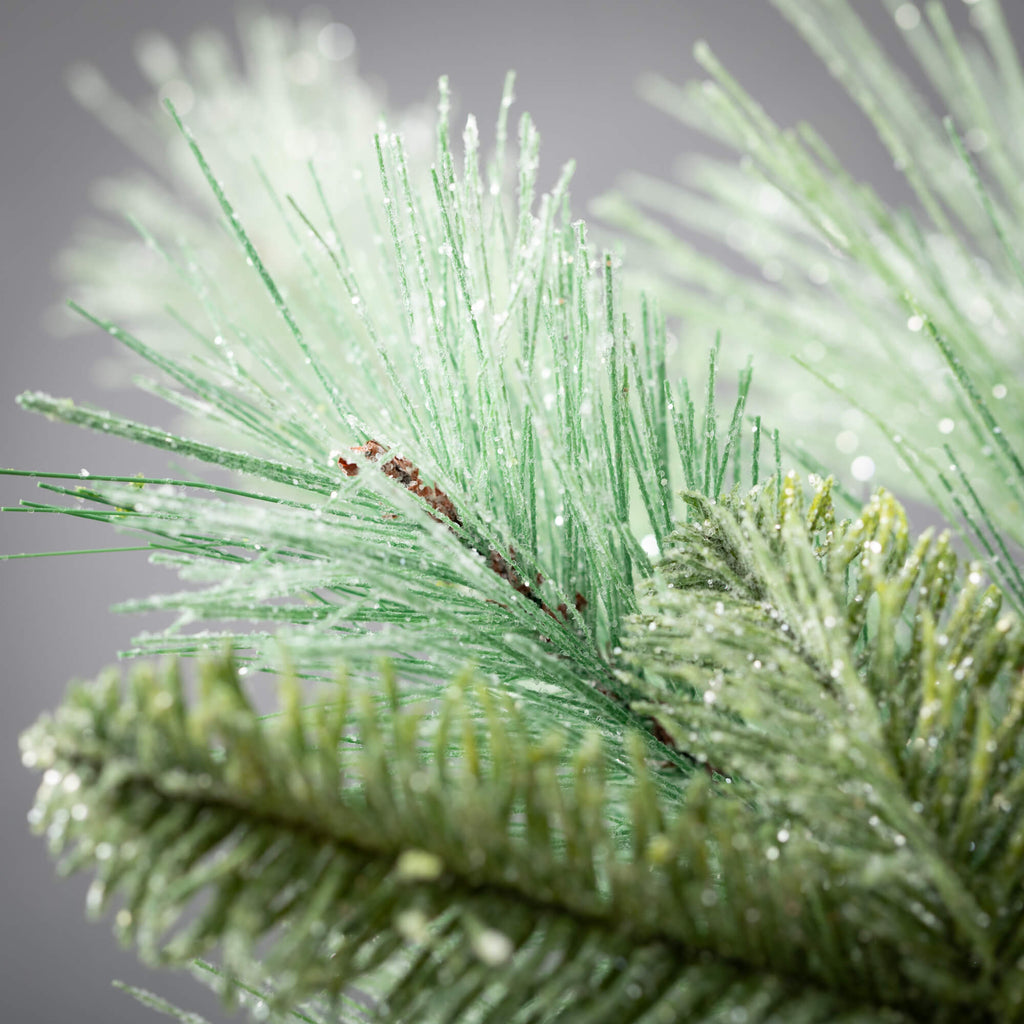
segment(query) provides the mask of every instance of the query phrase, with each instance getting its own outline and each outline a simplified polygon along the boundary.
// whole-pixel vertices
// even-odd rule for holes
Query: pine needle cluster
[[[92,519],[122,533],[181,578],[184,588],[124,606],[176,614],[167,630],[138,637],[131,651],[168,660],[72,687],[64,704],[23,735],[22,758],[44,777],[31,818],[67,871],[94,870],[89,911],[114,910],[117,931],[149,961],[187,968],[263,1020],[469,1022],[1007,1022],[1024,1021],[1024,646],[1011,530],[962,473],[939,491],[975,526],[983,558],[961,567],[948,533],[912,536],[902,506],[885,490],[856,503],[832,477],[784,472],[784,438],[747,412],[751,370],[740,371],[730,414],[716,413],[720,344],[713,344],[699,401],[674,366],[675,345],[656,300],[623,287],[618,257],[594,247],[569,208],[569,166],[549,193],[540,192],[537,132],[525,114],[509,146],[512,79],[507,80],[489,161],[471,117],[455,150],[444,79],[430,156],[389,128],[352,121],[369,173],[349,176],[239,165],[223,140],[209,148],[168,102],[164,122],[207,196],[198,206],[143,189],[161,214],[139,237],[162,261],[119,300],[102,278],[91,283],[98,309],[76,308],[151,369],[142,385],[185,415],[171,432],[37,391],[20,397],[26,409],[196,461],[193,479],[23,472],[56,497],[22,507]],[[957,354],[965,295],[940,288],[948,263],[909,297],[978,430],[1010,462],[1014,447],[981,398],[978,369]],[[312,29],[281,35],[270,20],[252,31],[268,68],[288,67],[292,84],[270,75],[283,117],[321,72],[302,60]],[[747,144],[781,174],[799,154],[720,73],[721,130],[748,118]],[[855,252],[845,299],[873,302],[868,280],[898,247],[916,275],[924,253],[897,228]],[[799,184],[838,217],[847,192],[800,164]],[[765,311],[813,309],[750,285]],[[277,713],[259,713],[266,673],[280,678]],[[193,54],[215,94],[235,78]],[[927,452],[911,440],[902,450],[928,484]],[[148,1007],[195,1021],[153,994],[131,990]],[[147,325],[169,297],[176,308],[151,335]],[[837,313],[856,335],[872,325]],[[184,664],[199,658],[194,695]]]
[[[704,157],[688,159],[678,185],[634,176],[600,202],[600,214],[635,236],[634,261],[655,272],[666,305],[697,333],[709,323],[775,357],[758,363],[767,407],[805,465],[837,470],[842,480],[881,478],[958,525],[965,543],[986,559],[1020,611],[1024,606],[1024,584],[1019,571],[1024,473],[1020,389],[1022,366],[1017,331],[1024,299],[1020,187],[1024,156],[1015,127],[1024,113],[1024,76],[999,0],[971,3],[972,34],[958,35],[946,5],[883,0],[931,96],[866,28],[860,11],[846,0],[773,0],[870,121],[915,203],[910,209],[888,205],[871,186],[852,177],[813,125],[782,129],[702,43],[695,53],[711,80],[682,87],[652,76],[644,85],[650,102],[744,155],[742,162]],[[708,260],[667,226],[674,223],[725,244],[747,263],[747,273]],[[946,116],[932,114],[934,95]]]
[[[1008,1021],[1024,1019],[1024,897],[1024,770],[1024,632],[971,567],[961,587],[947,538],[910,541],[899,505],[881,493],[851,522],[835,523],[827,482],[819,484],[807,509],[796,477],[717,504],[691,496],[702,516],[680,531],[644,593],[620,669],[646,699],[635,704],[701,763],[726,767],[676,783],[665,800],[639,732],[628,736],[629,782],[610,781],[600,731],[567,750],[563,733],[536,740],[514,699],[467,675],[439,693],[441,708],[406,702],[393,671],[384,671],[376,695],[339,677],[328,701],[307,706],[294,676],[283,676],[280,715],[262,720],[249,702],[231,660],[204,663],[198,699],[189,708],[178,671],[136,670],[125,688],[114,675],[72,691],[63,709],[24,735],[24,759],[45,775],[32,819],[70,871],[88,863],[98,870],[88,903],[97,914],[120,891],[119,931],[153,961],[182,964],[219,949],[224,992],[243,986],[275,1010],[296,1010],[306,1019],[477,1021],[711,1021],[743,1008],[748,1021]]]

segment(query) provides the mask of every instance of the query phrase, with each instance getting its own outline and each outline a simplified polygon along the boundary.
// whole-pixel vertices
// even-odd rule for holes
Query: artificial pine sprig
[[[699,517],[681,530],[649,585],[625,655],[631,685],[648,697],[637,705],[698,755],[729,764],[733,780],[725,788],[699,776],[666,802],[637,733],[628,742],[631,781],[608,778],[597,732],[567,758],[563,739],[537,738],[515,703],[467,677],[442,692],[442,707],[408,704],[392,670],[382,674],[379,699],[341,679],[328,703],[305,707],[296,681],[285,675],[279,717],[259,719],[230,661],[205,663],[198,700],[189,708],[176,670],[137,669],[126,688],[113,676],[73,691],[55,719],[44,718],[22,741],[26,763],[46,771],[34,822],[66,856],[67,870],[92,863],[99,871],[94,910],[117,888],[127,897],[118,924],[147,957],[178,964],[219,947],[224,984],[254,986],[282,1010],[324,995],[323,1021],[353,982],[372,994],[379,1020],[711,1020],[740,1005],[751,1019],[840,1020],[1012,1021],[1024,1019],[1024,987],[1015,966],[1024,948],[1022,813],[1016,794],[1024,783],[1024,632],[970,568],[963,587],[947,544],[926,536],[911,546],[900,506],[881,493],[851,522],[835,523],[827,484],[819,484],[807,509],[794,477],[716,505],[694,494]],[[202,891],[206,910],[188,925],[178,918]]]
[[[796,477],[714,504],[698,494],[690,497],[697,517],[677,533],[645,592],[626,650],[633,667],[628,679],[649,698],[639,705],[694,755],[730,774],[734,792],[768,810],[780,826],[780,844],[802,831],[883,885],[889,868],[871,852],[908,851],[899,886],[915,875],[929,878],[938,900],[930,905],[909,899],[903,909],[930,927],[945,918],[991,991],[993,1019],[1015,1020],[1024,1008],[1018,959],[1024,947],[1024,806],[1018,796],[1024,783],[1024,631],[995,586],[984,586],[980,565],[970,565],[961,581],[948,536],[927,532],[911,545],[903,511],[891,496],[879,491],[854,519],[837,524],[828,481],[817,483],[808,502]]]
[[[977,36],[957,37],[945,5],[883,0],[921,70],[940,99],[943,117],[934,116],[929,101],[868,30],[849,0],[774,0],[872,123],[914,197],[914,208],[892,209],[865,183],[854,180],[813,127],[781,128],[701,43],[695,54],[713,80],[683,89],[653,78],[645,85],[651,102],[745,154],[741,167],[719,159],[691,159],[680,187],[635,177],[602,203],[600,212],[644,240],[634,247],[634,267],[646,247],[648,268],[661,278],[666,305],[696,331],[722,327],[728,335],[747,338],[759,354],[758,378],[778,402],[767,407],[791,441],[809,453],[809,464],[834,469],[838,457],[850,467],[843,478],[870,479],[876,473],[904,494],[931,502],[946,521],[961,523],[963,537],[987,562],[1018,610],[1024,609],[1024,583],[1015,553],[1024,545],[1019,512],[1024,495],[1024,456],[1021,451],[1020,347],[1015,326],[1024,307],[1019,183],[1024,162],[1015,127],[1024,112],[1021,67],[998,0],[982,0],[970,8]],[[672,233],[658,216],[725,242],[749,261],[754,274],[715,264]]]
[[[850,521],[838,523],[829,485],[816,481],[808,508],[772,431],[776,477],[764,482],[761,419],[746,420],[747,369],[725,430],[716,419],[717,342],[701,411],[670,367],[672,345],[655,302],[622,295],[616,259],[593,250],[568,208],[569,168],[540,195],[537,131],[522,117],[514,183],[506,165],[510,79],[501,104],[494,158],[484,171],[475,120],[466,121],[461,171],[450,140],[448,88],[443,79],[433,159],[386,128],[345,141],[368,159],[354,192],[330,170],[241,168],[230,147],[194,139],[175,112],[164,122],[214,215],[197,218],[160,193],[158,222],[138,229],[166,266],[140,287],[176,277],[171,327],[150,334],[148,306],[109,316],[118,299],[101,285],[86,316],[153,368],[143,386],[186,415],[171,431],[33,392],[21,398],[26,408],[234,472],[232,482],[26,473],[59,498],[22,507],[92,519],[137,537],[191,588],[125,606],[176,611],[178,621],[131,652],[205,655],[226,645],[235,657],[202,664],[198,699],[186,701],[176,665],[74,690],[63,708],[25,735],[24,759],[45,772],[34,821],[74,866],[96,866],[95,910],[116,890],[126,899],[116,921],[147,957],[180,965],[213,951],[221,966],[197,969],[281,1016],[325,1024],[342,1014],[396,1021],[822,1021],[1024,1022],[1024,858],[1022,628],[1000,603],[1019,599],[1013,567],[1002,566],[1003,591],[982,586],[980,565],[960,574],[946,538],[911,541],[902,509],[881,492]],[[931,296],[918,288],[907,302],[954,377],[974,426],[1012,466],[1015,439],[1003,437]],[[1007,558],[1012,537],[965,466],[936,477],[951,506],[979,525],[989,554]],[[722,125],[742,123],[778,173],[814,168],[734,89]],[[906,267],[849,231],[869,269],[840,289],[853,304],[874,303],[872,272],[892,283]],[[282,674],[281,714],[260,719],[245,689],[254,668]],[[851,212],[825,187],[807,208],[826,235]],[[331,694],[306,708],[296,678],[332,679],[340,662],[349,668]],[[1013,253],[1002,211],[981,195],[1006,259]],[[906,257],[929,251],[896,228],[883,238]],[[286,83],[269,104],[286,120],[298,94]]]
[[[276,277],[292,303],[324,327],[331,323],[339,305],[319,287],[294,240],[295,228],[282,217],[282,195],[292,195],[305,208],[314,208],[319,196],[308,166],[311,159],[330,188],[333,214],[352,237],[383,238],[380,209],[369,197],[376,169],[370,140],[384,118],[404,133],[411,162],[424,170],[431,157],[431,115],[428,103],[398,111],[359,74],[350,31],[313,11],[292,19],[251,4],[239,9],[234,37],[203,26],[181,47],[154,31],[139,39],[135,49],[140,71],[152,89],[139,98],[121,96],[97,68],[79,63],[67,75],[72,94],[139,162],[127,171],[97,184],[94,194],[99,216],[79,226],[61,257],[60,270],[76,302],[125,328],[169,355],[203,357],[234,346],[233,329],[245,330],[251,337],[235,354],[252,371],[262,323],[270,310],[262,284],[239,260],[230,236],[217,221],[217,201],[164,109],[170,99],[198,135],[228,195],[246,194],[247,227],[260,252],[274,252]],[[359,262],[374,266],[376,245],[354,252]],[[120,356],[122,379],[138,366]],[[277,390],[286,383],[269,377]]]
[[[191,588],[124,604],[123,609],[176,611],[179,618],[163,633],[138,638],[131,654],[195,654],[229,644],[250,668],[279,670],[282,639],[300,674],[327,678],[342,659],[355,679],[372,688],[377,660],[386,655],[400,668],[411,698],[435,693],[440,680],[469,661],[527,707],[537,733],[560,721],[579,739],[586,724],[620,739],[629,728],[647,729],[653,757],[686,774],[693,761],[650,721],[631,710],[632,694],[612,666],[626,617],[636,611],[634,586],[684,507],[674,493],[679,484],[717,494],[728,480],[757,480],[761,426],[754,420],[752,454],[742,444],[750,372],[741,373],[733,413],[721,436],[715,407],[717,347],[712,352],[703,411],[669,374],[665,325],[654,303],[643,301],[634,320],[619,292],[613,258],[591,253],[584,225],[569,218],[566,167],[552,192],[535,203],[538,140],[528,116],[521,120],[517,201],[511,200],[499,165],[484,189],[474,119],[467,121],[464,169],[456,171],[449,141],[447,85],[442,79],[435,170],[418,182],[400,135],[379,132],[372,142],[378,166],[376,213],[389,229],[374,267],[353,253],[315,169],[309,168],[322,211],[316,215],[281,201],[310,289],[334,312],[329,329],[295,284],[280,285],[272,269],[278,252],[262,253],[198,143],[170,109],[234,240],[235,259],[262,288],[273,317],[227,330],[223,315],[212,316],[206,347],[188,357],[78,309],[160,374],[147,387],[188,414],[188,426],[173,432],[36,392],[19,398],[32,411],[244,475],[238,486],[93,476],[75,488],[49,481],[42,486],[72,500],[71,507],[33,502],[25,508],[89,517],[148,540],[155,561],[173,567]],[[628,776],[626,753],[610,742],[609,770]],[[510,78],[502,105],[499,141],[512,97]],[[208,309],[228,300],[202,293]]]

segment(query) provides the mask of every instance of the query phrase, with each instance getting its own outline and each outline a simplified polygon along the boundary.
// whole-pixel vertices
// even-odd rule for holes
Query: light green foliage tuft
[[[650,699],[642,707],[697,755],[729,770],[730,783],[697,777],[668,802],[661,797],[638,734],[629,739],[632,782],[610,782],[596,732],[574,749],[553,733],[537,742],[513,702],[467,674],[443,691],[440,705],[402,703],[393,673],[384,672],[376,699],[338,678],[333,693],[307,707],[294,676],[283,677],[279,716],[258,717],[230,660],[203,663],[196,700],[187,701],[177,669],[137,668],[124,686],[114,674],[72,690],[63,706],[22,737],[24,763],[45,773],[32,819],[68,872],[89,865],[97,872],[88,904],[97,913],[119,892],[118,931],[152,961],[178,965],[217,950],[219,986],[319,1022],[368,1007],[383,1021],[711,1021],[742,1005],[749,1020],[864,1021],[1011,1021],[1024,1019],[1024,990],[1014,966],[1022,953],[1022,732],[1024,641],[1019,624],[998,616],[992,594],[968,590],[947,608],[956,566],[944,546],[925,538],[911,550],[899,506],[880,494],[854,523],[834,524],[825,484],[806,510],[793,477],[776,487],[718,506],[694,499],[704,517],[683,530],[650,586],[627,653]],[[903,685],[878,689],[895,664]],[[611,805],[629,808],[619,828]]]
[[[934,116],[928,99],[865,27],[858,6],[845,0],[774,0],[872,123],[914,199],[910,208],[893,208],[845,169],[819,133],[809,125],[781,128],[701,44],[696,54],[712,81],[680,88],[653,78],[645,86],[650,101],[745,155],[742,163],[711,158],[689,159],[681,186],[634,178],[600,204],[600,213],[635,235],[633,266],[643,262],[661,279],[666,306],[698,334],[711,325],[755,348],[759,382],[776,397],[766,405],[790,443],[809,454],[809,464],[843,468],[842,479],[878,477],[900,493],[930,502],[948,522],[961,522],[966,541],[985,557],[1019,611],[1024,608],[1024,584],[1015,557],[1023,545],[1024,462],[1019,325],[1024,307],[1021,179],[1024,159],[1017,128],[1024,114],[1024,79],[998,0],[982,0],[970,8],[977,35],[957,36],[944,3],[913,4],[884,0],[905,42],[949,117]],[[741,273],[713,261],[677,236],[665,220],[727,244],[750,263]]]
[[[638,705],[699,760],[731,778],[731,789],[777,830],[773,857],[812,864],[819,856],[832,865],[850,901],[824,943],[807,951],[811,963],[845,952],[848,973],[894,994],[919,985],[932,999],[975,1002],[979,1020],[1018,1020],[1024,1009],[1019,959],[1024,949],[1024,630],[1016,617],[1001,610],[1002,596],[973,564],[960,574],[947,535],[910,540],[903,511],[890,495],[879,491],[854,519],[836,523],[828,482],[817,481],[808,501],[795,475],[717,504],[693,494],[694,519],[676,534],[645,591],[627,646],[630,682],[648,698]],[[744,891],[758,858],[732,853],[725,842],[720,849],[726,894]],[[876,957],[886,926],[900,932],[897,947],[942,940],[903,970],[888,956]],[[806,914],[821,895],[811,881],[793,913]]]
[[[405,110],[389,109],[382,94],[359,76],[351,33],[312,8],[298,19],[271,13],[261,4],[239,6],[237,36],[231,38],[211,28],[200,28],[180,47],[156,32],[139,38],[134,52],[148,89],[138,100],[122,97],[97,68],[77,64],[67,75],[72,93],[137,160],[117,177],[97,182],[93,194],[99,215],[78,226],[59,263],[73,299],[95,315],[113,321],[167,355],[208,359],[216,349],[231,349],[250,372],[260,373],[259,359],[236,336],[242,331],[255,341],[272,310],[260,280],[240,258],[235,242],[218,218],[217,201],[163,105],[169,99],[199,138],[224,190],[231,196],[245,195],[246,227],[261,254],[272,255],[275,278],[312,329],[328,331],[337,311],[315,287],[293,223],[284,216],[285,195],[312,210],[319,200],[308,163],[314,161],[320,180],[329,182],[333,214],[351,236],[371,240],[380,234],[382,222],[372,200],[375,165],[372,140],[384,120],[404,134],[410,162],[422,172],[431,161],[432,111],[427,101]],[[104,365],[105,377],[127,383],[141,365],[122,352]],[[377,251],[370,244],[354,255],[371,267]],[[66,326],[87,326],[78,318],[63,317]]]
[[[716,411],[718,345],[712,350],[703,409],[668,370],[666,325],[652,302],[623,303],[611,256],[592,252],[583,223],[570,219],[567,166],[551,192],[537,197],[539,139],[528,115],[521,118],[515,186],[503,167],[512,86],[509,77],[499,117],[496,156],[484,173],[474,118],[467,119],[462,167],[457,167],[449,135],[447,84],[442,80],[434,169],[417,174],[400,135],[384,131],[369,143],[377,175],[367,202],[385,232],[371,247],[335,217],[328,186],[308,167],[319,209],[281,202],[317,313],[275,278],[276,249],[263,255],[245,212],[236,209],[202,147],[169,109],[232,237],[234,259],[262,293],[263,317],[243,327],[212,314],[232,297],[201,296],[213,319],[188,335],[206,341],[203,351],[178,354],[80,310],[160,374],[153,390],[189,415],[181,431],[170,431],[36,392],[21,395],[22,406],[58,420],[132,440],[235,474],[234,482],[94,476],[67,487],[59,474],[34,474],[73,504],[30,503],[27,507],[91,518],[141,538],[190,588],[124,604],[122,609],[174,611],[178,617],[166,631],[139,637],[131,654],[197,654],[229,644],[251,669],[282,669],[282,642],[298,672],[325,679],[343,659],[355,679],[372,688],[377,660],[387,655],[402,671],[408,698],[436,694],[438,681],[471,661],[501,690],[522,700],[538,733],[563,720],[578,738],[586,724],[608,735],[611,771],[625,775],[624,730],[642,725],[612,664],[625,619],[636,611],[635,582],[650,572],[650,556],[685,509],[676,492],[681,485],[715,496],[726,486],[757,481],[761,427],[743,422],[750,372],[741,373],[732,418],[720,427]],[[656,755],[687,772],[691,762],[652,734]]]

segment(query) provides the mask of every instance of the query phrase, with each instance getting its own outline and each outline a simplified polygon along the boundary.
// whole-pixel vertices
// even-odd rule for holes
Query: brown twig
[[[438,514],[431,516],[438,522],[449,521],[461,527],[462,523],[454,504],[443,490],[426,484],[421,478],[419,469],[408,458],[393,456],[379,466],[382,472],[419,497]],[[508,582],[512,588],[537,605],[555,621],[569,621],[568,606],[563,602],[553,611],[515,570],[509,560],[492,548],[485,553],[491,570]],[[654,718],[650,718],[650,731],[657,740],[695,764],[702,766],[709,775],[724,774],[719,769],[680,750],[664,727]],[[386,446],[372,439],[361,445],[352,447],[352,451],[361,453],[368,460],[375,463],[390,451]],[[359,464],[339,456],[338,464],[348,477],[356,477],[360,471]],[[588,603],[585,597],[577,591],[574,601],[576,611],[582,614]],[[595,688],[610,700],[622,704],[622,697],[599,685]],[[538,572],[535,577],[537,588],[543,585],[543,576]],[[510,548],[509,555],[514,559],[514,549]]]
[[[419,469],[408,459],[394,455],[380,465],[381,471],[418,496],[438,514],[432,517],[440,523],[446,519],[459,526],[463,525],[454,504],[443,490],[428,485],[421,479]],[[557,622],[558,617],[516,571],[508,559],[493,549],[489,549],[486,554],[489,567],[515,590],[536,604]],[[362,454],[370,461],[375,463],[390,450],[384,445],[372,439],[351,449]],[[339,456],[338,463],[347,476],[354,477],[359,473],[359,464]],[[588,603],[582,594],[576,593],[574,602],[577,611],[582,613]],[[556,609],[564,622],[569,620],[568,606],[561,602]],[[537,572],[536,584],[539,588],[543,583],[543,576]],[[514,550],[510,548],[509,556],[514,559]]]

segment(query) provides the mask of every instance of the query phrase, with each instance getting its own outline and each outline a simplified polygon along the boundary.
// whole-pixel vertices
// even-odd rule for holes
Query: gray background
[[[629,168],[668,175],[674,156],[699,141],[636,100],[632,87],[639,73],[654,69],[680,81],[698,74],[690,53],[695,39],[706,37],[724,61],[783,123],[806,117],[819,124],[853,173],[871,179],[891,198],[905,194],[867,125],[766,0],[635,0],[629,3],[548,0],[411,2],[338,0],[322,6],[355,31],[363,73],[384,83],[396,105],[431,96],[438,74],[449,74],[462,115],[473,110],[487,126],[496,108],[505,69],[518,70],[517,110],[530,109],[542,133],[542,181],[550,183],[566,158],[579,161],[574,193],[577,210]],[[128,166],[133,158],[70,99],[63,85],[64,68],[78,59],[96,63],[127,96],[142,96],[145,86],[135,67],[130,44],[141,31],[157,29],[180,41],[203,23],[232,28],[234,5],[208,0],[35,0],[5,0],[0,12],[0,465],[68,471],[136,472],[141,462],[128,445],[56,425],[18,410],[13,398],[28,387],[88,399],[144,419],[149,413],[143,397],[106,393],[90,380],[90,365],[110,350],[107,338],[94,333],[56,340],[43,327],[43,315],[61,296],[50,263],[77,220],[88,212],[90,182]],[[88,925],[83,913],[86,878],[56,882],[41,840],[30,836],[24,821],[36,780],[19,766],[17,733],[59,698],[69,677],[95,675],[145,622],[108,613],[111,603],[170,585],[171,578],[147,565],[140,554],[0,562],[4,671],[0,748],[2,907],[0,911],[0,1019],[5,1024],[142,1021],[157,1018],[109,986],[112,976],[155,989],[180,1004],[222,1020],[215,998],[189,979],[149,973],[117,947],[106,924]],[[0,516],[0,552],[21,552],[111,544],[105,531],[72,521],[20,514]],[[30,483],[0,478],[0,504],[12,504],[34,491]],[[899,43],[880,4],[857,2],[899,51]],[[1024,39],[1024,4],[1009,0],[1015,36]],[[306,3],[276,0],[271,9],[299,13]],[[948,0],[957,22],[965,20],[961,0]]]

